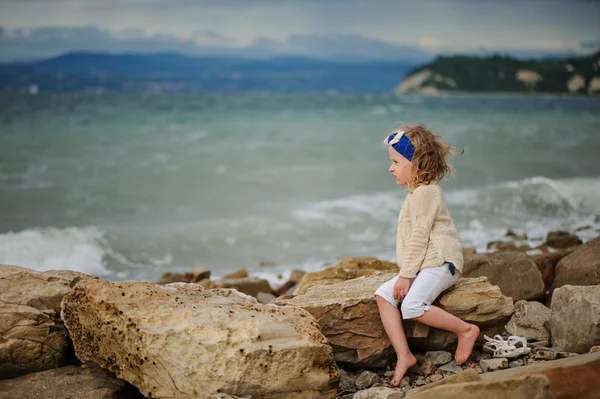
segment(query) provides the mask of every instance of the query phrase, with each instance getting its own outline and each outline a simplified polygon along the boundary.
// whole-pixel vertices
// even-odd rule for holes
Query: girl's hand
[[[410,279],[408,278],[403,277],[399,277],[397,281],[394,286],[394,297],[397,301],[401,301],[407,294],[410,287]]]

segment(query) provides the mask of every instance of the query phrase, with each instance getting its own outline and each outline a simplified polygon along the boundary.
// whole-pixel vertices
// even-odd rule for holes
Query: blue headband
[[[384,140],[384,144],[391,146],[401,155],[409,161],[412,161],[415,151],[415,147],[407,136],[405,136],[403,131],[399,131],[391,134]]]

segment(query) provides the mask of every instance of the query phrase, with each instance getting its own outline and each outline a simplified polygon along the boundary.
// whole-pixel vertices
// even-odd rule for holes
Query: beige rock
[[[380,285],[397,275],[393,273],[381,275],[366,276],[332,285],[311,287],[305,294],[292,297],[281,297],[276,300],[276,304],[300,307],[310,312],[317,320],[322,331],[332,344],[337,362],[355,367],[383,367],[393,358],[394,352],[381,323],[377,306],[373,294]],[[503,328],[513,311],[512,299],[502,295],[498,287],[491,286],[485,277],[475,279],[459,279],[456,285],[444,293],[437,304],[451,313],[482,326],[482,333],[491,333],[485,328]],[[403,324],[411,346],[429,349],[444,349],[456,343],[456,336],[448,332],[428,327],[412,320]]]
[[[300,270],[292,270],[291,275],[290,273],[289,281],[295,284],[299,283],[307,272]]]
[[[515,303],[515,312],[510,320],[505,327],[505,332],[510,335],[517,335],[525,338],[529,341],[546,341],[550,339],[549,327],[550,315],[550,309],[538,302],[519,301]]]
[[[305,274],[295,291],[295,295],[302,295],[311,287],[318,285],[328,285],[364,276],[393,272],[397,273],[399,269],[397,264],[387,261],[379,260],[373,257],[359,256],[360,257],[347,258],[342,260],[336,265],[318,272],[309,273]]]
[[[263,279],[249,277],[247,278],[226,278],[215,282],[216,288],[232,288],[250,296],[257,297],[258,293],[261,292],[269,293],[273,291],[268,281]]]
[[[379,387],[375,387],[360,391],[358,391],[353,397],[353,399],[400,399],[404,398],[405,394],[400,388]]]
[[[45,371],[32,373],[21,377],[8,380],[0,380],[0,398],[39,399],[136,399],[144,399],[137,390],[124,381],[118,379],[105,370],[95,367],[68,366]]]
[[[275,299],[276,297],[272,294],[271,293],[259,292],[256,297],[259,303],[265,304],[269,303]]]
[[[552,298],[551,307],[550,330],[554,347],[558,347],[568,352],[583,353],[589,351],[592,346],[600,345],[600,285],[592,286],[575,286],[565,285],[555,290]]]
[[[45,370],[58,367],[65,363],[69,347],[67,333],[60,318],[60,303],[64,295],[71,290],[71,286],[81,279],[91,277],[82,273],[70,271],[54,271],[40,272],[16,266],[0,265],[0,376],[10,378],[32,372]]]
[[[222,393],[230,395],[260,397],[275,399],[317,397],[334,398],[339,372],[333,360],[332,351],[313,318],[301,309],[258,304],[256,300],[233,290],[204,290],[196,284],[175,284],[164,286],[132,282],[112,283],[105,281],[83,280],[63,300],[63,317],[73,341],[76,354],[80,359],[93,361],[134,385],[147,397],[160,398],[208,398],[212,394]]]
[[[564,285],[575,285],[579,286],[592,285],[600,285],[600,236],[581,246],[572,253],[561,260],[556,267],[556,276],[552,288],[553,290]]]
[[[584,355],[553,361],[539,362],[526,366],[482,374],[481,377],[484,380],[500,380],[509,379],[532,375],[544,375],[549,379],[551,392],[559,399],[563,398],[594,399],[598,398],[598,391],[597,386],[600,379],[600,353],[590,353]]]
[[[557,265],[564,257],[572,253],[577,247],[570,247],[572,248],[563,249],[553,252],[543,251],[544,253],[534,255],[530,255],[530,257],[536,264],[542,276],[542,280],[544,281],[544,289],[546,292],[550,290],[555,278]]]
[[[565,231],[554,231],[548,233],[545,244],[550,247],[556,249],[563,249],[568,248],[579,245],[582,243],[578,236]]]
[[[550,392],[550,386],[548,378],[542,375],[529,376],[503,380],[479,381],[450,384],[435,387],[424,391],[417,390],[410,393],[407,397],[411,399],[433,399],[446,398],[479,399],[483,398],[490,399],[555,399],[554,395]]]
[[[427,385],[411,391],[407,395],[407,397],[411,397],[414,395],[425,392],[425,391],[445,385],[452,384],[477,381],[481,381],[481,378],[477,372],[473,369],[468,369],[464,371],[444,378],[444,379]]]
[[[224,278],[227,279],[248,278],[248,273],[247,269],[243,268],[239,270],[238,271],[225,276]]]
[[[486,276],[489,280],[491,284],[499,286],[503,294],[511,297],[514,301],[523,300],[532,300],[541,298],[545,294],[544,285],[541,274],[536,265],[526,254],[519,252],[501,252],[497,253],[479,254],[469,256],[465,256],[465,261],[463,271],[463,277],[473,277]]]

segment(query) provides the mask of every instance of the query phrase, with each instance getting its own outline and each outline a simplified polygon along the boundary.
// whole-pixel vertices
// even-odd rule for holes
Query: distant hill
[[[98,53],[75,52],[36,62],[0,64],[0,91],[9,92],[33,91],[38,92],[108,91],[119,92],[234,92],[253,91],[276,92],[390,92],[399,79],[416,65],[394,62],[373,62],[357,63],[325,61],[298,57],[285,57],[261,60],[221,57],[196,57],[170,53],[143,55],[117,55]]]
[[[396,88],[397,93],[416,93],[433,94],[447,92],[502,92],[547,93],[600,94],[600,51],[590,56],[575,58],[539,60],[520,60],[503,56],[494,56],[485,58],[461,56],[439,57],[431,63],[419,67],[410,71]]]

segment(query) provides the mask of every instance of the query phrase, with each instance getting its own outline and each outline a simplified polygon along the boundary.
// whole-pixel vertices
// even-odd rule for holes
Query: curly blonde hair
[[[410,192],[422,185],[428,185],[434,182],[438,182],[451,174],[455,170],[449,163],[446,157],[449,155],[458,156],[463,154],[465,150],[459,151],[451,146],[440,136],[427,129],[422,125],[406,125],[399,129],[404,131],[404,135],[408,137],[416,149],[415,150],[412,161],[411,178],[407,185]]]

